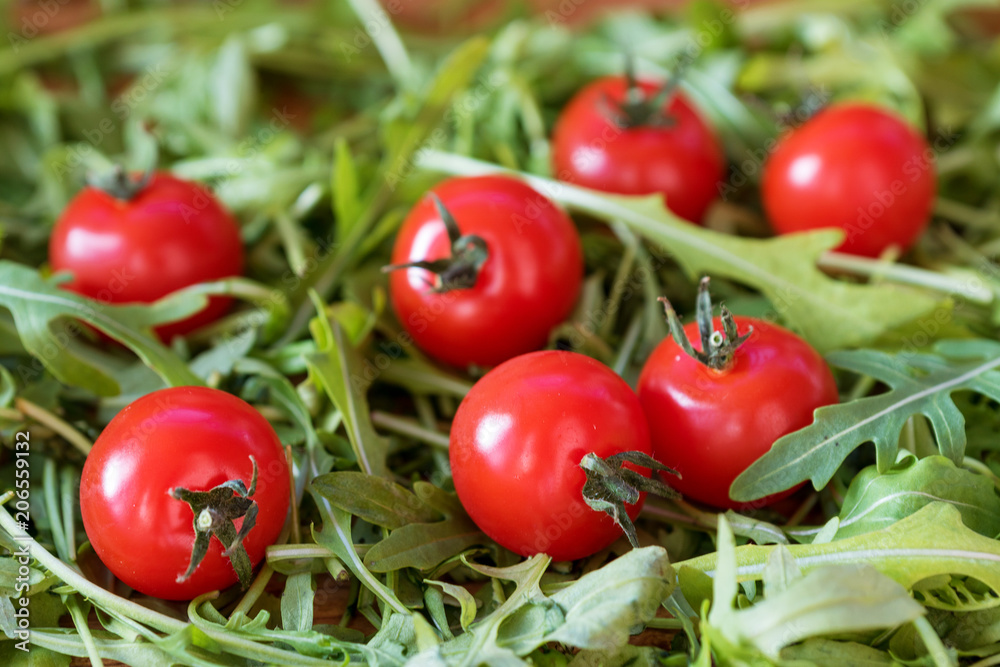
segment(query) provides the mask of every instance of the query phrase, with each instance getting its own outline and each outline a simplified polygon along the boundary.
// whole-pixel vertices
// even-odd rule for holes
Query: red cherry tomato
[[[821,356],[803,340],[786,329],[758,319],[736,316],[735,321],[742,335],[752,326],[754,332],[735,352],[730,367],[716,371],[687,355],[672,338],[665,339],[648,358],[639,379],[637,392],[649,423],[655,459],[679,472],[682,478],[670,478],[670,484],[685,496],[721,508],[761,507],[789,495],[794,489],[743,505],[730,499],[728,490],[736,477],[770,449],[775,440],[812,422],[814,409],[839,400],[833,375]],[[694,349],[701,350],[697,323],[690,323],[683,328]],[[715,328],[721,331],[721,319],[715,318]]]
[[[525,556],[543,552],[560,561],[585,557],[605,547],[624,534],[608,515],[589,509],[581,496],[586,477],[578,463],[590,451],[603,458],[626,450],[650,453],[649,432],[640,404],[626,382],[601,363],[583,355],[562,351],[540,351],[516,357],[497,367],[480,379],[461,403],[455,417],[450,435],[450,458],[456,491],[469,516],[485,533],[504,547]],[[645,499],[641,498],[638,503],[626,508],[633,520]]]
[[[552,328],[568,316],[580,290],[583,271],[582,246],[573,222],[546,198],[520,181],[500,176],[449,179],[433,189],[464,235],[473,235],[485,242],[488,256],[472,286],[438,293],[433,290],[435,275],[423,268],[396,269],[390,276],[390,298],[398,318],[420,348],[439,361],[464,368],[469,365],[492,366],[517,355],[544,347]],[[412,209],[398,233],[392,255],[393,264],[438,260],[453,255],[446,226],[432,198],[426,197]]]
[[[53,271],[70,271],[75,278],[65,288],[105,303],[151,302],[179,289],[201,282],[239,275],[243,265],[243,251],[237,223],[209,192],[200,186],[165,173],[156,173],[147,185],[126,202],[94,187],[86,187],[72,200],[56,223],[50,239],[49,258]],[[230,298],[212,297],[205,309],[186,319],[158,327],[157,332],[164,340],[187,333],[216,319],[225,312],[231,302]]]
[[[932,152],[925,139],[904,121],[883,109],[864,104],[843,104],[825,109],[783,139],[766,162],[762,177],[762,197],[765,210],[775,231],[782,234],[827,227],[843,228],[847,235],[839,250],[859,255],[877,256],[892,244],[907,250],[927,226],[935,195],[936,183]]]
[[[606,77],[591,83],[575,95],[563,110],[556,123],[553,138],[553,165],[558,178],[583,186],[608,192],[632,195],[663,193],[670,210],[689,221],[700,222],[710,204],[718,195],[718,186],[724,175],[725,159],[715,134],[681,92],[675,90],[666,106],[653,110],[666,120],[664,125],[621,126],[615,106],[624,103],[628,85],[625,77]],[[656,95],[659,85],[641,80],[638,84],[648,101]]]
[[[272,427],[251,405],[225,392],[203,387],[179,387],[160,390],[139,398],[114,417],[95,442],[83,468],[80,493],[81,509],[85,530],[98,556],[119,579],[144,594],[166,599],[190,599],[209,591],[225,588],[237,582],[237,576],[218,539],[212,536],[206,557],[186,581],[177,582],[190,563],[195,536],[192,506],[169,495],[172,488],[204,492],[230,480],[242,480],[249,488],[253,471],[252,456],[259,470],[255,493],[249,497],[259,506],[256,522],[243,543],[253,565],[262,559],[266,547],[276,541],[283,526],[290,502],[289,473],[283,449]],[[242,520],[234,521],[238,529]]]

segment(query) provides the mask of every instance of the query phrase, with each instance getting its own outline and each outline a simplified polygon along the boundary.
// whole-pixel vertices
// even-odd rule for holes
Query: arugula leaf
[[[612,195],[536,176],[502,169],[494,165],[458,155],[429,150],[422,153],[418,164],[425,169],[463,176],[505,172],[521,178],[540,192],[574,210],[608,221],[619,220],[669,254],[694,278],[703,275],[731,278],[761,291],[771,302],[777,314],[821,352],[873,343],[892,330],[931,312],[940,305],[938,300],[922,292],[893,285],[860,285],[831,279],[816,266],[820,255],[838,244],[842,232],[828,230],[783,236],[765,240],[738,237],[691,225],[667,210],[661,197],[628,197]]]
[[[587,574],[569,586],[557,592],[550,597],[564,612],[565,620],[562,626],[547,635],[546,641],[557,641],[577,648],[598,649],[625,645],[634,628],[642,626],[655,616],[659,607],[673,591],[675,578],[665,550],[659,547],[646,547],[632,550],[596,571]]]
[[[842,641],[818,638],[812,638],[798,644],[781,649],[780,656],[782,660],[807,662],[818,667],[842,667],[847,664],[856,667],[871,667],[894,666],[899,665],[889,653],[856,642]]]
[[[366,395],[370,384],[361,371],[361,356],[347,339],[339,321],[327,319],[320,307],[321,316],[314,320],[311,327],[319,352],[308,355],[306,359],[312,382],[323,389],[342,415],[349,439],[360,467],[364,473],[385,477],[389,475],[386,460],[388,449],[388,440],[378,435],[372,424]]]
[[[950,396],[953,392],[964,390],[977,392],[996,400],[1000,399],[1000,344],[988,339],[940,341],[932,354],[902,352],[891,354],[874,350],[862,350],[830,354],[828,360],[835,366],[878,379],[892,388],[887,392],[816,410],[813,424],[779,439],[767,453],[736,478],[729,491],[735,500],[748,501],[790,488],[808,479],[818,489],[826,484],[849,454],[862,444],[870,441],[875,444],[878,472],[887,472],[895,462],[900,434],[905,423],[915,414],[923,414],[929,419],[942,454],[959,465],[964,458],[966,440],[963,415]]]
[[[0,304],[11,312],[24,348],[43,364],[50,373],[62,382],[87,389],[101,396],[116,395],[120,389],[118,381],[82,359],[73,340],[82,334],[82,328],[55,330],[59,320],[67,318],[84,321],[127,346],[170,385],[200,385],[201,381],[173,352],[154,339],[150,332],[153,326],[187,317],[205,306],[205,297],[199,295],[177,294],[147,306],[102,304],[59,288],[51,282],[42,279],[36,270],[5,260],[0,260]]]
[[[461,611],[460,618],[460,625],[463,631],[467,631],[472,622],[474,621],[478,611],[477,602],[467,588],[446,582],[427,579],[423,583],[440,587],[443,592],[449,594],[459,602]]]
[[[752,646],[768,658],[775,659],[783,648],[809,637],[892,627],[914,620],[925,613],[924,608],[910,597],[905,588],[866,563],[821,565],[796,578],[783,580],[779,590],[770,592],[765,585],[765,599],[746,609],[734,610],[731,603],[736,591],[735,542],[727,521],[720,517],[718,542],[720,565],[715,578],[712,608],[701,629],[709,637],[720,637],[731,646]],[[787,547],[777,547],[770,555],[763,572],[774,570],[773,558],[787,558]]]
[[[771,553],[777,548],[789,549],[804,573],[824,565],[868,563],[909,590],[922,580],[940,575],[957,575],[974,578],[1000,596],[1000,541],[982,536],[964,525],[961,514],[953,504],[934,501],[885,529],[823,544],[802,544],[776,547],[772,546],[745,545],[735,549],[738,581],[760,580]],[[712,553],[674,564],[680,573],[683,568],[690,568],[713,575],[723,562],[719,553]]]
[[[287,631],[310,631],[313,627],[313,605],[315,594],[313,578],[311,572],[300,572],[288,576],[285,583],[285,587],[281,597],[281,627]]]
[[[874,466],[869,466],[858,473],[852,481],[844,500],[838,529],[834,539],[842,539],[883,528],[913,513],[931,502],[949,502],[958,509],[966,526],[987,537],[1000,536],[1000,499],[991,479],[958,467],[951,461],[941,456],[931,456],[919,460],[909,455],[902,464],[881,475]]]
[[[373,572],[388,572],[407,567],[427,570],[475,545],[487,543],[488,539],[468,516],[455,494],[449,494],[425,482],[417,482],[414,486],[418,498],[428,507],[445,516],[444,520],[434,522],[410,523],[392,531],[389,536],[372,546],[365,556],[365,563]]]
[[[368,522],[392,530],[399,529],[409,524],[432,522],[441,518],[439,513],[425,504],[418,496],[392,481],[354,471],[340,471],[323,475],[312,480],[311,484],[313,491],[323,496],[335,506]]]

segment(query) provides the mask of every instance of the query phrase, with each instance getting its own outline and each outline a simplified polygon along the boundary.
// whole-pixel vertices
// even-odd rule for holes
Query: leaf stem
[[[43,468],[43,496],[44,504],[49,520],[53,541],[57,554],[61,559],[69,560],[68,547],[63,529],[60,505],[58,496],[59,486],[57,482],[57,469],[55,461],[50,458],[46,458]]]
[[[79,600],[74,596],[69,596],[66,600],[66,606],[70,613],[74,625],[86,650],[88,659],[90,660],[92,667],[103,667],[104,664],[98,647],[91,632],[88,624],[88,620],[81,607]]]
[[[16,540],[27,545],[29,555],[55,576],[98,606],[114,610],[139,622],[167,633],[173,633],[184,629],[187,623],[154,611],[125,598],[115,595],[89,580],[49,552],[20,528],[5,507],[0,506],[0,528]]]
[[[77,549],[76,540],[75,513],[75,503],[77,495],[76,487],[77,477],[72,469],[68,467],[63,467],[60,472],[60,492],[62,504],[62,510],[63,530],[66,538],[68,559],[75,562]]]
[[[423,426],[415,420],[397,416],[379,411],[372,411],[371,418],[374,425],[400,435],[404,435],[433,446],[447,450],[449,446],[449,436],[427,428]]]
[[[374,24],[379,27],[375,30],[368,31],[375,46],[382,57],[387,69],[400,90],[411,90],[416,84],[412,62],[403,42],[388,16],[387,12],[374,0],[347,0],[363,25]]]
[[[61,436],[85,455],[89,454],[93,444],[75,428],[67,422],[51,412],[26,399],[20,397],[15,400],[15,407],[26,417],[48,427],[53,431]]]
[[[232,611],[231,616],[239,612],[249,615],[250,611],[253,606],[264,592],[266,587],[275,571],[271,566],[269,562],[265,562],[258,574],[237,605]]]
[[[336,557],[335,552],[324,546],[316,544],[285,544],[287,545],[274,546],[268,547],[266,551],[267,562],[270,563],[288,560],[298,560],[308,558],[318,558],[327,559]]]
[[[844,271],[857,275],[925,288],[944,294],[950,294],[986,306],[994,301],[994,293],[985,285],[974,286],[967,280],[950,277],[943,274],[912,266],[829,251],[821,255],[818,264],[821,268]]]
[[[921,616],[913,621],[913,623],[918,632],[921,639],[936,667],[954,667],[958,664],[951,656],[926,616]]]

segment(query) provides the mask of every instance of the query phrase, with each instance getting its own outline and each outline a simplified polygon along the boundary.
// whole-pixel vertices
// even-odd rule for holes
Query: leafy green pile
[[[31,431],[31,538],[0,508],[0,628],[3,665],[68,665],[72,656],[137,665],[365,664],[490,665],[1000,665],[1000,273],[992,259],[1000,250],[1000,50],[974,0],[734,3],[734,9],[699,0],[669,18],[622,11],[577,33],[558,14],[510,20],[471,38],[398,34],[372,0],[281,4],[266,0],[177,3],[105,0],[101,16],[69,32],[41,34],[19,18],[7,26],[10,47],[0,53],[0,468],[4,488],[14,488],[16,433]],[[622,541],[582,562],[553,564],[543,555],[523,560],[492,543],[472,524],[452,491],[447,452],[449,418],[475,378],[443,370],[401,343],[400,327],[386,308],[385,264],[394,231],[410,206],[440,177],[502,171],[516,173],[574,214],[581,227],[588,277],[581,303],[551,343],[596,356],[631,381],[666,331],[657,295],[691,313],[697,279],[706,273],[733,312],[776,318],[805,336],[839,371],[843,403],[816,411],[816,423],[783,439],[733,485],[734,496],[749,500],[811,480],[795,507],[716,515],[680,501],[651,500],[637,522],[639,550]],[[131,400],[160,387],[204,383],[242,396],[263,411],[294,454],[295,520],[245,593],[232,589],[177,605],[132,594],[110,580],[85,542],[76,503],[80,467],[101,427]],[[774,139],[816,105],[847,98],[871,100],[894,109],[928,132],[940,181],[934,221],[904,263],[839,256],[833,231],[767,239],[754,184]],[[207,184],[241,220],[249,277],[196,286],[149,306],[101,306],[60,290],[45,268],[48,230],[87,173],[111,160],[139,170],[156,164]],[[550,179],[548,134],[559,108],[586,80],[620,70],[627,50],[643,74],[662,76],[693,56],[682,85],[722,134],[732,169],[705,229],[684,223],[657,199],[606,196]],[[211,294],[233,294],[241,303],[228,317],[167,348],[151,336],[151,327],[197,312]],[[28,548],[32,654],[16,649],[19,561]],[[121,343],[120,347],[96,344],[90,326]]]

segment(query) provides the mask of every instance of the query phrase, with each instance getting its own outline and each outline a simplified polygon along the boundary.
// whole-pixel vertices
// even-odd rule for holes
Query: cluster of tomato
[[[686,496],[719,507],[739,507],[729,498],[729,484],[780,437],[811,422],[813,409],[838,400],[833,377],[821,357],[803,340],[776,325],[728,314],[713,318],[704,282],[697,321],[683,328],[668,305],[673,333],[646,360],[636,391],[602,363],[574,352],[544,351],[554,327],[568,317],[579,295],[584,269],[580,238],[572,221],[554,203],[519,180],[503,176],[453,178],[439,185],[413,208],[396,236],[389,282],[392,304],[401,323],[424,353],[451,366],[490,368],[461,403],[452,425],[450,458],[456,491],[473,520],[497,542],[523,555],[543,551],[558,559],[579,558],[605,547],[621,533],[613,520],[584,504],[582,459],[640,451],[681,474],[670,482]],[[289,504],[288,466],[280,443],[266,420],[238,398],[212,389],[181,387],[148,394],[123,410],[100,435],[84,468],[80,497],[86,530],[98,555],[125,583],[157,597],[181,599],[231,584],[279,536]],[[925,139],[894,115],[870,106],[853,104],[828,107],[780,141],[769,156],[761,183],[764,209],[778,233],[829,226],[847,229],[844,251],[874,255],[891,246],[909,247],[926,224],[936,187]],[[70,205],[53,230],[50,249],[51,268],[73,274],[66,288],[107,303],[150,302],[191,284],[240,274],[243,260],[238,225],[206,189],[159,172],[141,183],[120,175],[104,190],[89,186]],[[570,101],[554,129],[552,166],[559,179],[600,190],[626,194],[661,193],[674,213],[697,224],[719,192],[727,161],[713,131],[679,89],[624,77],[598,79]],[[226,311],[227,300],[215,297],[201,313],[156,330],[165,341],[204,325]],[[157,523],[161,530],[134,534],[101,530],[105,525],[129,525],[135,520]],[[164,488],[136,479],[144,461],[155,462]],[[630,519],[639,514],[643,493],[626,507]]]

